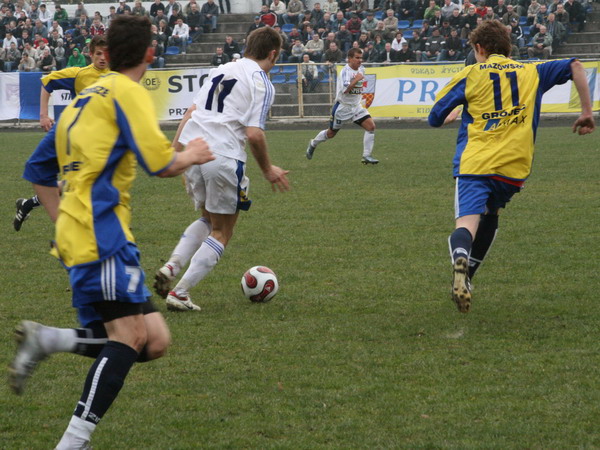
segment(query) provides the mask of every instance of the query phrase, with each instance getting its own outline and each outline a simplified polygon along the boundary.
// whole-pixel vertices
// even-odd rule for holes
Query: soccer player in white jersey
[[[248,210],[251,202],[248,198],[248,179],[245,175],[245,164],[247,157],[244,144],[248,141],[252,152],[265,178],[272,184],[273,190],[288,191],[287,171],[271,164],[264,130],[267,117],[274,98],[275,92],[267,74],[273,67],[278,58],[281,46],[281,39],[278,33],[269,26],[254,31],[249,35],[244,58],[234,63],[229,63],[212,70],[180,124],[173,142],[174,148],[179,149],[195,138],[203,137],[217,159],[207,164],[190,168],[185,175],[187,191],[193,199],[197,209],[202,209],[202,217],[188,226],[168,261],[156,274],[154,287],[159,295],[166,299],[168,309],[182,311],[201,309],[190,300],[189,291],[215,267],[230,239],[240,210]],[[189,267],[174,289],[170,291],[172,282],[189,261]]]
[[[329,128],[321,131],[315,138],[310,141],[306,153],[307,159],[312,159],[316,147],[321,143],[334,137],[341,128],[343,123],[351,121],[365,129],[363,144],[363,151],[362,164],[376,164],[380,162],[372,156],[375,134],[375,125],[374,121],[362,104],[362,94],[365,75],[365,70],[362,65],[363,51],[358,48],[353,48],[348,51],[347,63],[340,73],[337,82],[337,93],[335,103],[332,109]]]

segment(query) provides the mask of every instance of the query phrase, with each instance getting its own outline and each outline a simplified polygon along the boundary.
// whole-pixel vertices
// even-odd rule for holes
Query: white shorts
[[[370,116],[368,110],[364,108],[361,104],[354,106],[350,106],[339,103],[335,103],[331,111],[330,124],[330,128],[333,130],[340,130],[343,124],[350,121],[355,122],[363,120]]]
[[[221,214],[234,214],[239,210],[246,210],[250,209],[251,201],[247,196],[249,184],[249,180],[245,175],[245,164],[238,160],[215,154],[215,160],[201,165],[195,165],[189,168],[184,174],[187,191],[194,201],[197,210],[203,207],[210,213]]]

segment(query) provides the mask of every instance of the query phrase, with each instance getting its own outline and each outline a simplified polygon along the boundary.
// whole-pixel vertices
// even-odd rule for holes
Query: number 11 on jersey
[[[236,78],[223,81],[224,73],[215,77],[211,81],[212,85],[208,93],[207,100],[206,99],[205,109],[211,111],[213,106],[214,96],[216,90],[219,85],[221,86],[221,89],[217,99],[217,112],[222,113],[224,109],[224,103],[225,99],[231,92],[234,86],[237,82]]]

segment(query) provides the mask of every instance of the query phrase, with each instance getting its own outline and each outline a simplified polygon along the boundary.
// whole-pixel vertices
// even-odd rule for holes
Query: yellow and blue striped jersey
[[[56,152],[61,175],[66,182],[60,204],[60,211],[56,227],[56,242],[60,258],[67,267],[97,262],[109,257],[129,242],[135,242],[129,226],[131,218],[129,190],[135,177],[137,162],[151,175],[155,175],[166,169],[174,159],[174,151],[166,137],[159,128],[153,103],[145,88],[124,75],[110,71],[96,83],[83,90],[64,111],[56,126]]]
[[[439,92],[429,116],[430,126],[440,127],[449,113],[459,105],[463,105],[462,120],[458,136],[454,161],[454,176],[495,176],[518,182],[524,181],[531,172],[536,132],[538,126],[542,95],[555,85],[562,84],[571,79],[571,59],[547,61],[536,63],[521,63],[494,53],[485,62],[468,66],[454,76],[448,84]]]
[[[109,69],[100,70],[91,64],[85,67],[72,67],[63,69],[59,71],[54,71],[41,78],[42,85],[46,91],[51,92],[62,89],[70,91],[73,98],[85,88],[96,82],[100,76],[108,73]]]

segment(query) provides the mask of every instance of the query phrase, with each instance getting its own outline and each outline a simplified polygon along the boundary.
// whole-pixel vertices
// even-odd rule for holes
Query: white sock
[[[210,222],[203,217],[189,225],[181,237],[170,258],[167,263],[172,266],[174,275],[178,274],[182,267],[186,266],[190,259],[198,250],[204,241],[209,235],[212,229]]]
[[[202,244],[191,260],[189,267],[177,285],[174,290],[177,295],[187,294],[191,288],[198,284],[216,265],[223,253],[225,247],[217,240],[210,235]]]
[[[39,342],[44,351],[48,354],[59,352],[72,352],[75,350],[77,342],[77,333],[75,329],[67,329],[42,326],[39,331]]]
[[[84,444],[88,443],[92,434],[95,429],[96,425],[92,423],[75,416],[72,416],[67,429],[63,435],[60,442],[56,447],[55,450],[67,450],[75,448],[83,448]]]
[[[315,147],[328,139],[327,134],[328,129],[325,129],[318,133],[316,137],[311,141],[311,145]]]
[[[375,133],[373,132],[365,131],[363,141],[364,146],[363,157],[366,156],[371,156],[373,150],[374,144]]]

